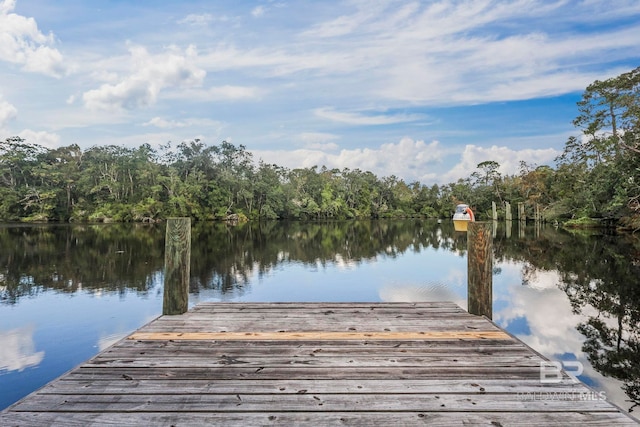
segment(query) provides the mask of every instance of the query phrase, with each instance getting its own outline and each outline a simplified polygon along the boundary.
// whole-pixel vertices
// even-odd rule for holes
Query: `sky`
[[[320,166],[371,171],[380,177],[394,175],[409,182],[446,184],[470,176],[484,160],[498,161],[501,174],[518,174],[521,160],[531,165],[553,165],[569,136],[581,134],[572,124],[582,92],[592,81],[610,78],[640,66],[640,2],[636,0],[511,0],[456,0],[422,1],[367,0],[340,1],[138,0],[0,0],[0,141],[13,136],[51,148],[76,144],[85,149],[103,144],[136,148],[145,143],[155,147],[198,139],[209,146],[226,140],[253,153],[254,159],[290,168]]]

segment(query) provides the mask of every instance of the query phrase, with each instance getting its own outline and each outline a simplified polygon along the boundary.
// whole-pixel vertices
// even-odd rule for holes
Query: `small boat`
[[[467,232],[468,223],[475,220],[474,214],[467,204],[458,204],[452,219],[453,219],[454,227],[455,231]]]

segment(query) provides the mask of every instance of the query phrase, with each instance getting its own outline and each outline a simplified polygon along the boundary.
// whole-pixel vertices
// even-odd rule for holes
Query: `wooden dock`
[[[587,387],[566,377],[553,383],[540,383],[540,365],[545,359],[483,317],[471,315],[453,303],[204,303],[182,315],[161,317],[0,413],[0,425],[53,425],[76,426],[99,425],[222,425],[226,426],[269,425],[380,425],[389,426],[422,425],[551,425],[610,426],[637,425],[632,419]]]

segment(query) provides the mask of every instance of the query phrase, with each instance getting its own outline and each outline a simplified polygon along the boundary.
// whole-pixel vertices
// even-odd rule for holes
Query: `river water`
[[[102,225],[0,225],[0,410],[88,359],[162,313],[164,245],[164,225],[110,224]],[[467,304],[467,235],[454,231],[450,221],[381,221],[303,222],[270,222],[231,226],[221,223],[194,223],[192,230],[190,306],[202,301],[292,301],[327,302],[354,301],[453,301],[465,309]],[[638,417],[640,398],[640,240],[631,236],[559,230],[549,225],[526,226],[515,222],[508,227],[505,223],[494,224],[493,321],[551,360],[563,362],[568,371],[583,372],[577,377],[609,400]]]

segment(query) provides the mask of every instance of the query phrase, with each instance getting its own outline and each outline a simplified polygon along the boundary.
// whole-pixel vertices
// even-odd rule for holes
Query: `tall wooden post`
[[[497,209],[495,201],[492,201],[492,217],[493,221],[497,221],[498,218]]]
[[[163,315],[173,315],[185,313],[188,309],[188,298],[190,270],[191,228],[191,222],[190,218],[167,218],[165,242],[164,285]]]
[[[518,220],[526,222],[526,217],[524,203],[520,202],[518,204]]]
[[[468,259],[468,313],[485,316],[490,319],[492,318],[492,276],[493,270],[492,239],[491,232],[492,224],[488,222],[470,222],[468,225],[467,238],[468,251],[467,255]]]
[[[512,214],[511,207],[510,203],[505,201],[505,216],[506,234],[506,238],[510,238],[511,237],[512,225]]]

